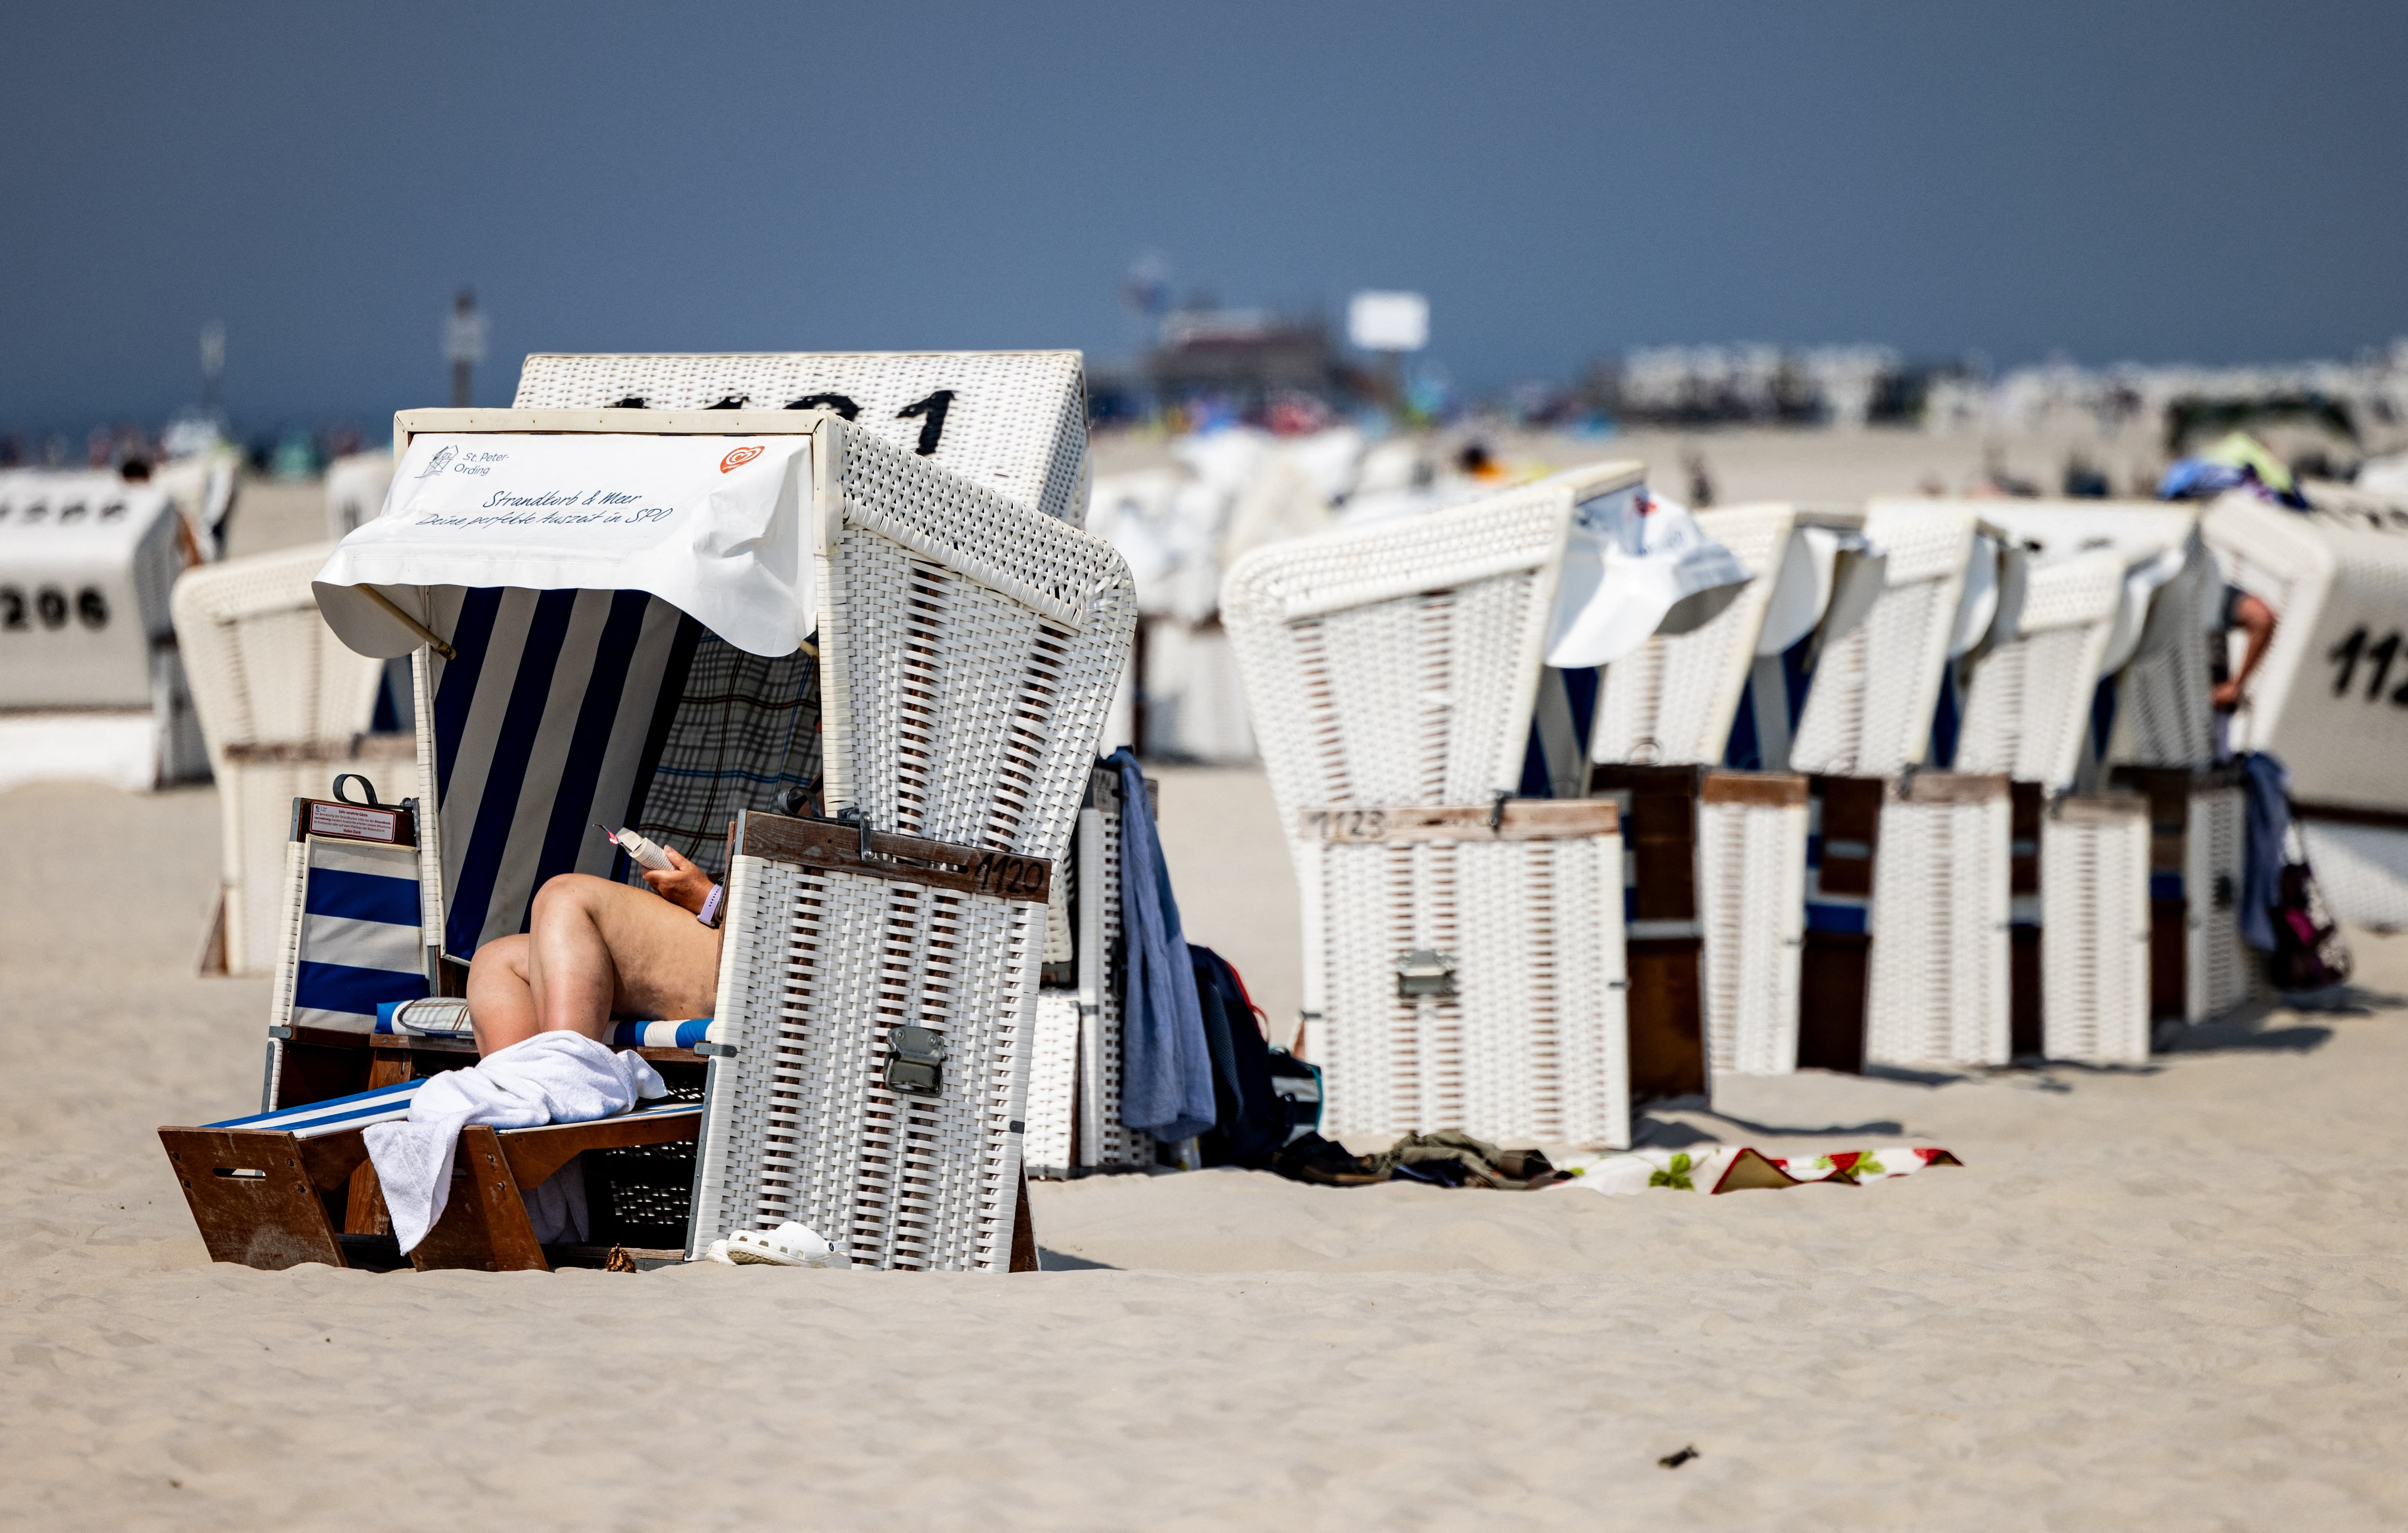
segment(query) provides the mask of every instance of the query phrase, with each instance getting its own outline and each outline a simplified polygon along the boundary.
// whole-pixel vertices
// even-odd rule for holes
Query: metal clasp
[[[1452,955],[1432,950],[1421,949],[1409,952],[1397,959],[1398,995],[1402,998],[1433,997],[1452,997],[1455,994],[1455,961]]]
[[[941,1067],[946,1055],[942,1037],[929,1028],[904,1025],[896,1027],[890,1037],[884,1081],[889,1089],[923,1095],[938,1095],[941,1089]]]

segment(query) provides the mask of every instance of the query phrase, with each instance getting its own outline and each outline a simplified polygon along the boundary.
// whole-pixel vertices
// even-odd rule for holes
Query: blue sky
[[[1136,334],[1114,289],[1141,252],[1166,256],[1176,286],[1240,304],[1335,308],[1357,286],[1420,287],[1433,299],[1433,356],[1475,387],[1570,373],[1584,358],[1638,344],[1751,339],[1795,345],[1870,339],[1919,355],[2219,361],[2347,353],[2408,331],[2408,7],[2393,4],[1661,5],[646,6],[13,6],[0,24],[0,424],[157,418],[197,394],[196,332],[220,318],[230,332],[227,403],[243,421],[376,415],[445,396],[438,327],[452,290],[472,282],[488,306],[495,351],[479,395],[503,400],[525,351],[1076,346],[1125,354]]]

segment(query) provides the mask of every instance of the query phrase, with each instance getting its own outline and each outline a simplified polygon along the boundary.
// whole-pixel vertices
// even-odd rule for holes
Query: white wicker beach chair
[[[332,545],[316,545],[197,566],[176,582],[172,605],[179,643],[218,787],[222,837],[222,890],[218,934],[204,967],[240,974],[273,969],[285,893],[283,874],[294,798],[325,796],[336,773],[356,770],[382,780],[381,791],[400,793],[415,771],[408,740],[394,738],[390,753],[359,748],[371,724],[384,665],[344,647],[320,616],[309,584]]]
[[[1958,502],[1882,501],[1868,509],[1863,534],[1885,554],[1879,591],[1863,618],[1822,646],[1788,762],[1792,770],[1816,774],[1870,777],[1887,777],[1924,761],[1969,555],[1977,525],[1975,513]]]
[[[2300,513],[2242,495],[2228,495],[2207,512],[2203,533],[2232,583],[2266,601],[2278,616],[2277,628],[2235,724],[2235,747],[2272,752],[2290,769],[2293,804],[2319,884],[2331,910],[2344,919],[2384,929],[2408,925],[2408,779],[2399,767],[2408,752],[2408,509],[2336,486],[2312,487],[2321,509]]]
[[[1728,549],[1753,577],[1715,617],[1678,635],[1658,633],[1631,653],[1600,668],[1587,757],[1598,764],[1714,766],[1724,761],[1735,714],[1748,682],[1768,604],[1799,515],[1785,503],[1710,509],[1697,513],[1697,524],[1709,537]]]
[[[1334,1136],[1459,1128],[1483,1137],[1627,1146],[1631,1129],[1621,932],[1622,849],[1613,805],[1593,800],[1451,808],[1331,809],[1308,815],[1307,828],[1320,838],[1327,912],[1319,964],[1327,980],[1326,1015],[1317,1036],[1326,1091],[1323,1130]]]
[[[1068,844],[1134,614],[1125,567],[1101,540],[1010,502],[846,423],[832,407],[807,413],[599,410],[413,412],[397,419],[400,449],[424,431],[811,437],[811,482],[797,513],[816,577],[819,691],[825,728],[801,755],[795,686],[735,688],[748,723],[689,718],[706,666],[779,668],[787,661],[742,656],[643,591],[465,592],[455,587],[371,587],[459,654],[420,650],[419,709],[424,823],[426,934],[449,962],[523,922],[526,899],[552,870],[611,871],[592,818],[683,826],[668,838],[713,871],[724,859],[731,901],[690,1237],[695,1254],[720,1233],[799,1217],[820,1224],[858,1264],[999,1268],[1010,1260],[1023,1104],[1051,866]],[[823,766],[825,807],[853,816],[839,831],[763,811],[806,801],[810,759]],[[807,1111],[790,1087],[802,1058],[819,1095]],[[732,844],[704,827],[715,806],[738,823]]]
[[[1100,767],[1094,772],[1068,857],[1058,864],[1053,909],[1063,912],[1061,940],[1072,979],[1070,984],[1041,990],[1031,1062],[1024,1155],[1031,1178],[1058,1179],[1095,1170],[1133,1169],[1154,1164],[1153,1140],[1124,1126],[1120,1120],[1122,982],[1112,957],[1121,939],[1120,832],[1122,799],[1118,771]],[[1054,938],[1048,935],[1047,967],[1056,967]]]
[[[2007,1063],[2011,1049],[2008,922],[2011,805],[2008,781],[2004,777],[1921,772],[1892,785],[1882,806],[1870,904],[1871,946],[1864,1055],[1869,1062],[1894,1065]]]
[[[381,513],[393,476],[394,459],[389,451],[355,453],[337,459],[328,466],[325,476],[327,535],[330,540],[338,540]]]
[[[1483,804],[1513,791],[1521,777],[1564,547],[1577,504],[1641,482],[1640,465],[1608,464],[1570,471],[1457,508],[1264,546],[1240,559],[1223,581],[1222,614],[1236,652],[1259,747],[1298,873],[1305,948],[1303,1052],[1317,1058],[1314,1024],[1325,996],[1321,954],[1358,940],[1379,942],[1376,932],[1324,934],[1320,841],[1301,832],[1307,812],[1340,807]]]
[[[85,779],[138,791],[202,776],[208,766],[177,651],[169,609],[169,591],[186,561],[178,518],[164,491],[101,472],[0,469],[0,788],[41,779]]]
[[[1083,525],[1090,480],[1082,360],[1077,351],[1026,351],[531,354],[523,362],[514,407],[521,408],[600,408],[630,403],[655,410],[825,408],[855,426],[1021,508]]]

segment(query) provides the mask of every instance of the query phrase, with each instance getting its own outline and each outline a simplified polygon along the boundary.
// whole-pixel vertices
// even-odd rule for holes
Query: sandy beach
[[[1714,1110],[1651,1119],[1651,1142],[1818,1150],[1904,1141],[1949,1146],[1967,1163],[1878,1185],[1705,1196],[1310,1188],[1243,1171],[1105,1178],[1036,1188],[1033,1211],[1051,1271],[1008,1277],[678,1268],[636,1275],[270,1273],[208,1264],[151,1129],[248,1111],[257,1094],[266,982],[192,975],[216,847],[209,789],[139,797],[64,784],[0,794],[0,837],[27,869],[0,892],[0,1031],[16,1063],[0,1088],[0,1327],[6,1330],[4,1525],[41,1528],[962,1526],[1374,1528],[1527,1526],[1864,1528],[2388,1527],[2408,1520],[2408,1195],[2392,1170],[2408,1153],[2408,938],[2358,938],[2358,982],[2347,1010],[2267,1013],[2206,1030],[2145,1070],[1724,1082]],[[1169,773],[1164,819],[1192,930],[1276,989],[1290,893],[1254,773]]]

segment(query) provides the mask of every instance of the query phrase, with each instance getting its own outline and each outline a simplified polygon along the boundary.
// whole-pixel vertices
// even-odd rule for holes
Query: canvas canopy
[[[792,653],[816,624],[801,508],[809,499],[811,440],[807,435],[715,436],[553,435],[430,432],[414,437],[399,461],[382,514],[344,538],[314,582],[320,609],[342,641],[360,653],[386,657],[411,652],[455,592],[493,589],[647,593],[666,601],[740,650],[769,658]]]

